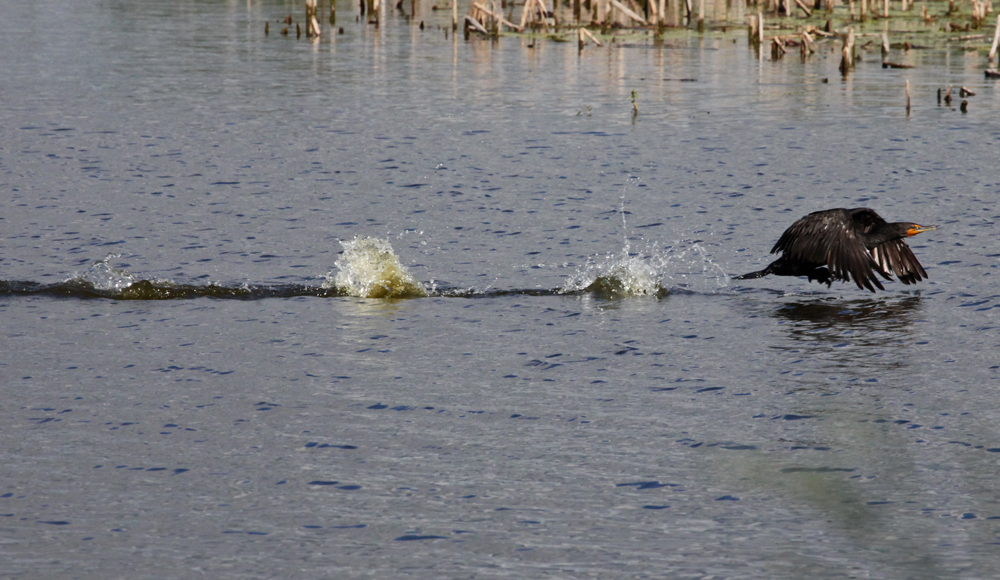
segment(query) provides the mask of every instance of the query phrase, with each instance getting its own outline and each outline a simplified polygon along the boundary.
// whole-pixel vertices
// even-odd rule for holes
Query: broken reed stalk
[[[890,47],[887,35],[884,31],[882,34],[882,44],[881,51],[882,61],[884,65],[888,60],[889,51]]]
[[[906,80],[905,83],[906,108],[906,112],[907,116],[909,116],[911,108],[910,91],[910,87],[909,80]]]
[[[626,16],[642,24],[642,25],[646,25],[647,21],[641,16],[628,8],[617,0],[609,0],[610,4],[619,11]]]
[[[581,33],[586,36],[599,47],[604,46],[590,31],[585,28],[580,28]]]
[[[811,12],[804,3],[800,0],[795,0],[795,1],[798,6],[805,14],[807,18],[811,16]]]
[[[786,49],[784,47],[784,42],[777,37],[772,38],[771,48],[772,60],[779,60],[786,53]]]
[[[986,2],[981,2],[978,0],[972,0],[972,28],[979,28],[985,20],[986,14]]]
[[[466,15],[464,20],[465,24],[466,31],[468,34],[468,29],[470,28],[475,30],[486,36],[490,35],[488,31],[474,18],[470,15]]]
[[[505,19],[502,14],[490,9],[478,2],[473,2],[470,10],[470,14],[474,18],[478,20],[479,14],[474,12],[477,11],[493,19],[493,20],[497,25],[497,33],[501,32],[500,25],[506,26],[519,32],[524,31]]]
[[[458,21],[457,16],[457,0],[452,0],[452,32],[456,31],[458,26],[457,21]]]
[[[849,27],[847,33],[844,38],[844,43],[842,51],[842,60],[840,66],[841,73],[846,75],[849,72],[854,69],[855,61],[855,37],[853,27]]]
[[[883,18],[888,18],[889,16],[889,0],[883,0]]]
[[[536,11],[541,19],[543,25],[545,25],[545,6],[536,4],[538,0],[527,0],[524,4],[524,8],[521,12],[521,24],[517,26],[518,30],[523,31],[528,24],[528,17],[532,15],[531,22],[535,20],[534,15]],[[544,26],[548,31],[548,25]]]
[[[520,24],[517,28],[519,31],[523,31],[529,22],[529,16],[532,16],[531,21],[535,21],[534,15],[537,13],[538,19],[542,24],[544,29],[548,31],[547,20],[547,8],[541,0],[526,0],[522,12]]]
[[[306,32],[307,38],[313,38],[321,35],[321,31],[316,17],[318,8],[317,5],[317,0],[306,0],[305,5],[305,18],[307,26],[307,30]]]
[[[998,14],[996,27],[991,49],[989,53],[989,62],[992,63],[994,56],[997,54],[998,44],[1000,44],[1000,14]],[[998,60],[998,68],[1000,68],[1000,60]]]
[[[700,0],[699,3],[698,26],[698,31],[700,32],[704,31],[705,27],[704,21],[705,9],[705,0]]]
[[[758,28],[757,28],[759,20],[757,15],[750,16],[749,25],[748,36],[749,44],[752,46],[756,45],[760,43],[760,32]]]
[[[760,30],[758,26],[759,19],[757,14],[749,16],[748,31],[748,45],[752,48],[759,49],[761,38]]]
[[[801,52],[803,59],[810,54],[815,52],[815,43],[811,35],[807,31],[803,31],[801,34],[802,41],[801,44]]]
[[[764,57],[763,41],[764,37],[763,35],[764,31],[764,20],[762,12],[759,12],[757,16],[757,32],[758,36],[756,45],[758,60],[762,62]]]

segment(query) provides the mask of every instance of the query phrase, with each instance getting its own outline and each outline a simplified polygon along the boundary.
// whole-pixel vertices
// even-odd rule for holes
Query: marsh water
[[[338,5],[338,23],[315,42],[278,32],[300,2],[6,2],[0,32],[0,565],[5,578],[840,578],[984,578],[1000,564],[1000,380],[997,216],[1000,90],[983,76],[985,50],[960,40],[892,55],[914,69],[882,69],[870,48],[851,75],[838,73],[840,41],[823,42],[815,55],[774,60],[749,49],[744,25],[623,35],[599,48],[535,36],[465,39],[450,32],[450,11],[415,2],[385,11],[378,28],[358,18],[355,4]],[[782,229],[810,210],[870,206],[887,218],[940,226],[909,241],[930,279],[911,287],[890,281],[879,294],[791,278],[732,281],[731,276],[761,268]],[[951,85],[971,90],[966,111],[936,102],[936,90]],[[858,29],[875,39],[888,25],[872,21]],[[904,82],[911,83],[912,108],[905,111]]]

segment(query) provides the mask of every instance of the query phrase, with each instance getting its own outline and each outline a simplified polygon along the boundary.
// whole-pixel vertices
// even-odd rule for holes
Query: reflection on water
[[[845,300],[834,298],[817,298],[784,303],[773,311],[774,317],[796,323],[803,323],[797,328],[804,332],[812,333],[835,329],[840,332],[845,328],[858,331],[869,330],[878,330],[890,332],[905,330],[912,322],[913,314],[921,307],[921,297],[917,295],[885,300],[873,299]]]
[[[818,295],[783,298],[766,313],[777,325],[775,342],[769,346],[786,397],[794,397],[796,413],[785,436],[794,453],[777,457],[763,453],[732,460],[731,468],[758,489],[810,507],[829,524],[828,533],[859,551],[879,543],[888,562],[909,577],[942,577],[943,560],[935,558],[933,541],[918,536],[896,539],[898,524],[880,501],[866,497],[865,485],[881,477],[885,484],[902,486],[920,460],[912,445],[914,429],[924,427],[912,421],[905,408],[885,403],[898,388],[907,393],[918,373],[910,368],[919,362],[913,346],[927,303],[918,293],[912,295],[856,300]],[[927,554],[914,560],[914,553]],[[800,453],[807,449],[821,453]]]
[[[841,373],[848,371],[855,378],[873,377],[885,372],[894,372],[909,365],[908,346],[914,333],[913,326],[923,306],[922,298],[918,295],[889,299],[846,300],[834,298],[797,299],[792,302],[785,302],[770,312],[785,331],[788,340],[784,344],[772,345],[772,349],[784,352],[801,360],[788,363],[793,365],[805,359],[821,364],[812,370],[820,372]]]

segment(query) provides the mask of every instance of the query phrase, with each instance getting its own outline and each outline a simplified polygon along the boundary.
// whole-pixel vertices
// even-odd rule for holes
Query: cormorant
[[[875,274],[890,280],[893,273],[906,285],[925,279],[927,274],[903,239],[927,231],[936,230],[938,226],[923,226],[909,222],[888,223],[873,210],[866,208],[845,209],[837,208],[810,213],[793,223],[782,235],[772,249],[770,253],[783,253],[778,259],[762,270],[734,277],[738,280],[759,278],[769,274],[788,276],[804,276],[830,286],[833,280],[854,281],[860,289],[885,290]]]

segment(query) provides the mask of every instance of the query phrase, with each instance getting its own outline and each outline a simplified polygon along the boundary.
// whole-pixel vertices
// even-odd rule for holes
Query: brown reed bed
[[[626,40],[632,42],[648,38],[659,40],[676,32],[686,34],[694,31],[729,34],[735,39],[745,33],[751,48],[758,51],[761,59],[779,60],[796,51],[805,60],[829,42],[840,46],[840,71],[849,75],[862,54],[880,49],[883,68],[907,68],[915,66],[900,59],[911,51],[956,46],[982,53],[986,78],[1000,78],[998,48],[1000,41],[1000,14],[994,18],[990,0],[936,0],[922,3],[911,0],[755,0],[731,3],[719,0],[462,0],[463,11],[458,0],[437,0],[430,10],[445,10],[451,13],[451,31],[456,34],[461,24],[464,38],[528,37],[534,41],[576,42],[579,49],[609,47]],[[378,27],[387,8],[415,15],[418,0],[400,0],[391,8],[384,0],[357,0],[355,22]],[[334,0],[305,0],[305,38],[317,41],[324,33],[318,14],[328,13],[331,30],[337,23],[337,6]],[[302,36],[302,26],[290,15],[282,21],[282,36],[294,22],[297,38]],[[410,22],[424,29],[424,22],[411,17]],[[341,9],[354,2],[341,1]],[[269,23],[264,23],[265,34],[269,34]]]

